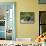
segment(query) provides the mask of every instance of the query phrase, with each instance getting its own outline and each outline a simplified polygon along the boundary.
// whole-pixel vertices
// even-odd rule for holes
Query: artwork
[[[34,12],[20,12],[20,23],[23,24],[34,24]]]
[[[39,3],[42,4],[46,4],[46,0],[39,0]]]

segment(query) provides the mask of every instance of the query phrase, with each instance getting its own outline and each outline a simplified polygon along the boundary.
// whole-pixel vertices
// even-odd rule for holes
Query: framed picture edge
[[[39,11],[39,36],[42,34],[40,30],[40,12],[43,13],[41,12],[46,12],[46,11]]]
[[[34,13],[34,22],[32,23],[21,23],[21,18],[20,20],[20,24],[35,24],[35,12],[31,12],[29,13]],[[27,12],[28,13],[26,10],[25,14]],[[21,12],[20,11],[20,13],[21,13]],[[20,16],[21,16],[21,15],[20,14]]]

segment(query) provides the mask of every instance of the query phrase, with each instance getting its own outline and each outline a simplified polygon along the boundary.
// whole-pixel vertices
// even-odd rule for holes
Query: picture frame
[[[46,4],[46,0],[38,0],[39,2],[39,4]]]
[[[46,32],[46,11],[39,11],[39,35],[40,35]]]
[[[35,18],[34,20],[35,16],[34,18],[34,12],[20,12],[20,23],[23,24],[34,24]]]

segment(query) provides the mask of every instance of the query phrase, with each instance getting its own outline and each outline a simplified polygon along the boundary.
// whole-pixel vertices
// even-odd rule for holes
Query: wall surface
[[[16,2],[16,19],[15,17],[16,21],[16,37],[19,38],[36,38],[39,34],[39,10],[46,10],[46,5],[44,4],[38,4],[38,0],[2,0],[4,1],[0,0],[0,2]],[[20,12],[34,12],[35,13],[34,17],[35,15],[35,20],[34,24],[20,24]]]

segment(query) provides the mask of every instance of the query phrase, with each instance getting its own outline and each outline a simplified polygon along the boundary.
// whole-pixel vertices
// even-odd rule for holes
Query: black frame
[[[40,14],[39,16],[39,37],[40,35]]]
[[[42,2],[44,3],[40,2],[40,0],[39,0],[39,4],[46,4],[46,3]]]
[[[40,24],[40,13],[45,13],[46,11],[39,11],[39,37],[41,33],[40,30],[40,25],[46,25],[46,24]]]

